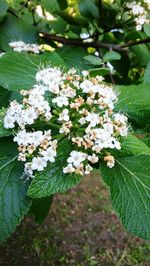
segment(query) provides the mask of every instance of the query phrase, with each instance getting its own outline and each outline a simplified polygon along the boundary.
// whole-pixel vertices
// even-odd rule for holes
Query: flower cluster
[[[150,19],[148,19],[148,10],[150,10],[150,1],[148,0],[144,0],[143,2],[139,2],[133,1],[134,2],[129,2],[126,4],[127,8],[131,9],[130,10],[130,14],[135,17],[136,29],[137,31],[141,31],[142,28],[144,24],[149,23],[150,21]]]
[[[10,42],[9,45],[14,51],[19,52],[27,52],[31,53],[38,54],[42,51],[44,50],[41,48],[42,47],[36,44],[27,44],[22,41],[13,41],[15,42]]]
[[[14,140],[18,145],[19,154],[18,159],[25,162],[25,173],[30,176],[34,176],[34,171],[42,171],[46,167],[48,163],[53,163],[57,156],[57,147],[62,138],[68,138],[72,143],[74,147],[69,156],[62,170],[64,174],[73,173],[82,175],[91,173],[93,165],[102,160],[105,161],[108,167],[112,168],[115,163],[115,159],[110,150],[117,150],[121,149],[121,142],[122,138],[127,136],[127,117],[122,114],[113,112],[115,103],[117,102],[117,96],[112,87],[105,84],[102,76],[90,77],[88,71],[82,71],[82,75],[78,75],[75,69],[71,69],[65,73],[59,68],[54,67],[39,70],[36,75],[36,83],[30,91],[21,90],[22,100],[20,103],[16,101],[11,102],[4,118],[4,127],[8,129],[14,129],[15,135]],[[45,131],[41,131],[44,126]],[[40,130],[37,129],[40,124]]]

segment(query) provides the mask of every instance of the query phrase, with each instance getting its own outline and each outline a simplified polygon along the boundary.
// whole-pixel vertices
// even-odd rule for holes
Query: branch
[[[137,41],[133,41],[126,43],[122,45],[120,45],[121,48],[125,48],[130,47],[137,45],[142,44],[150,43],[150,37]]]
[[[124,49],[118,45],[113,44],[109,43],[106,43],[98,41],[90,41],[86,39],[79,39],[69,38],[61,37],[56,35],[50,34],[44,32],[40,32],[39,34],[40,38],[48,42],[50,42],[55,41],[63,44],[66,45],[80,47],[92,47],[97,49],[98,48],[102,48],[112,50],[118,51],[122,51]]]
[[[44,32],[40,32],[39,34],[40,38],[44,40],[49,43],[50,42],[56,42],[54,41],[61,43],[65,45],[71,46],[82,47],[92,47],[96,49],[102,48],[110,50],[118,51],[119,52],[128,50],[125,48],[131,47],[136,45],[150,43],[150,37],[146,38],[142,40],[136,41],[131,41],[121,45],[118,45],[110,43],[101,42],[96,40],[92,41],[90,41],[87,39],[80,39],[68,38],[55,35],[46,33]]]

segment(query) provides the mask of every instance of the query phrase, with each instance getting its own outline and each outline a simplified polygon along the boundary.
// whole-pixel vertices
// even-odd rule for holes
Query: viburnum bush
[[[5,241],[14,231],[16,227],[28,213],[34,215],[36,221],[41,223],[47,215],[55,193],[65,191],[72,188],[93,171],[98,171],[110,189],[112,204],[126,230],[133,234],[146,239],[150,239],[150,43],[150,1],[96,0],[42,0],[38,1],[8,0],[0,0],[0,133],[0,242]]]

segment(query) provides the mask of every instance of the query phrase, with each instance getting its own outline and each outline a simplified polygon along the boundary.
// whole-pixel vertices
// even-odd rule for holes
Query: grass
[[[4,245],[0,247],[0,265],[5,266],[23,266],[27,265],[38,266],[107,266],[150,266],[150,242],[139,239],[128,234],[121,226],[118,219],[111,206],[108,190],[98,174],[94,174],[84,178],[80,185],[79,185],[72,190],[62,194],[57,194],[54,198],[53,204],[48,216],[43,225],[37,225],[31,217],[26,217],[16,232]]]

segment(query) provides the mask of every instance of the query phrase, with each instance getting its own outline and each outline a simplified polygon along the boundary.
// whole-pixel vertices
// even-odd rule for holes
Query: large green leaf
[[[73,174],[65,174],[63,173],[63,169],[67,164],[67,159],[69,155],[73,148],[71,143],[69,140],[65,139],[60,143],[57,150],[57,154],[58,154],[55,162],[54,163],[50,163],[45,170],[40,173],[37,173],[30,186],[28,190],[28,196],[32,197],[33,198],[37,198],[46,197],[55,193],[58,192],[64,191],[69,189],[75,185],[81,180],[81,176]]]
[[[0,47],[5,51],[12,50],[9,45],[9,42],[16,41],[23,41],[26,43],[32,43],[37,41],[37,30],[34,26],[29,24],[21,19],[17,18],[16,17],[12,15],[8,15],[4,20],[0,27],[0,33],[1,31],[0,38]]]
[[[16,227],[21,221],[26,213],[28,212],[30,205],[30,200],[26,197],[27,183],[26,186],[20,178],[23,172],[23,168],[22,164],[17,161],[16,152],[17,150],[15,145],[13,145],[12,140],[10,141],[3,138],[0,142],[0,242],[4,241],[8,237],[13,233]]]
[[[115,166],[111,170],[105,165],[102,166],[102,174],[106,183],[110,187],[112,203],[114,208],[118,214],[124,226],[129,232],[134,234],[140,237],[150,240],[150,155],[140,155],[136,156],[131,156],[122,158],[117,160]]]
[[[35,75],[40,65],[48,63],[50,65],[56,66],[63,65],[64,61],[62,59],[56,52],[46,53],[42,55],[30,55],[25,53],[21,53],[19,54],[16,52],[10,52],[1,57],[0,60],[0,85],[9,90],[13,90],[30,89],[35,83]]]
[[[149,125],[150,125],[150,85],[148,84],[141,84],[139,85],[121,86],[117,86],[116,89],[119,93],[118,99],[119,97],[119,99],[116,105],[116,110],[124,112],[128,116],[130,120],[144,126]]]

